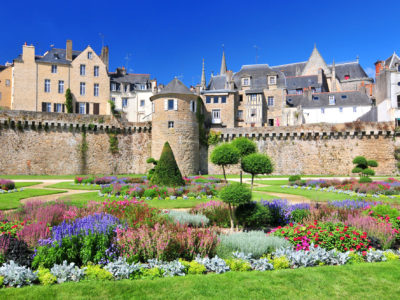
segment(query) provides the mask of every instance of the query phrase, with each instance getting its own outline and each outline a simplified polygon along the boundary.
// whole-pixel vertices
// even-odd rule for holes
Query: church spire
[[[221,65],[220,75],[225,75],[227,70],[226,61],[225,57],[224,46],[223,47],[223,53]]]
[[[206,83],[205,70],[204,59],[203,57],[202,68],[201,83],[201,89],[203,89],[203,91],[206,87]]]

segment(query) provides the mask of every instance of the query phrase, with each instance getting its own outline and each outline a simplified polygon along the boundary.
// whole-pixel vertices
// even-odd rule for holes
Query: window
[[[64,92],[64,82],[63,80],[59,80],[58,83],[58,93],[63,94]]]
[[[86,104],[84,103],[79,103],[79,114],[85,114],[86,108]]]
[[[270,126],[274,126],[274,119],[268,119],[268,125]]]
[[[400,72],[400,65],[398,65],[397,68],[398,72]]]
[[[57,65],[52,65],[51,68],[51,73],[57,73]]]
[[[300,94],[299,95],[303,94],[303,89],[296,89],[296,94]]]
[[[211,97],[207,96],[206,97],[206,102],[207,104],[211,103]]]
[[[353,112],[357,112],[357,107],[353,107]]]
[[[397,95],[397,107],[400,108],[400,95]]]
[[[248,78],[243,78],[242,81],[242,85],[245,86],[249,86],[250,84],[250,79]]]
[[[256,117],[257,112],[256,109],[251,109],[251,117]]]
[[[42,102],[42,112],[51,112],[51,103],[47,102]]]
[[[350,75],[344,75],[344,79],[347,80],[351,79],[350,78]]]
[[[5,83],[7,87],[10,86],[10,80],[8,79],[6,79]]]
[[[173,99],[169,99],[168,102],[168,110],[174,110],[174,104],[175,100]]]
[[[251,94],[250,97],[251,101],[256,101],[257,99],[257,94]]]
[[[222,96],[221,99],[221,103],[226,103],[226,96]]]
[[[83,64],[81,64],[80,67],[80,75],[83,76],[86,74],[86,66]]]
[[[145,105],[145,100],[140,100],[140,107],[144,107]]]
[[[190,103],[190,109],[192,112],[196,112],[196,102],[192,100]]]
[[[347,99],[347,95],[341,95],[342,100],[343,99]]]
[[[218,97],[215,96],[213,99],[213,103],[218,103],[219,101]]]
[[[315,96],[314,95],[313,100],[317,101],[318,99],[319,101],[319,97]]]
[[[86,83],[82,82],[80,84],[80,95],[85,95],[85,84]]]
[[[129,85],[128,84],[124,84],[126,85],[123,85],[124,89],[124,92],[127,92],[128,90]]]
[[[316,90],[313,86],[311,89],[312,93],[316,93]]]
[[[95,83],[94,86],[94,96],[98,97],[99,95],[99,84]]]
[[[274,76],[270,76],[269,79],[269,84],[274,85],[276,84],[276,77]]]
[[[168,128],[174,128],[174,121],[168,121]]]
[[[239,95],[239,102],[242,102],[243,100],[243,95]]]
[[[115,97],[111,97],[111,101],[115,103]]]
[[[94,58],[93,57],[93,53],[89,51],[87,54],[87,58],[90,59]]]
[[[324,114],[325,113],[325,109],[323,108],[321,108],[321,114]]]
[[[98,77],[99,75],[99,66],[94,66],[94,77]]]
[[[272,96],[268,96],[268,106],[274,106],[274,97]]]
[[[122,98],[122,107],[125,108],[128,106],[128,98]]]
[[[243,110],[238,110],[237,115],[238,120],[243,120]]]
[[[398,82],[397,85],[400,86],[400,82]]]
[[[339,107],[339,112],[343,113],[341,112],[343,112],[343,107]]]
[[[219,108],[218,110],[212,110],[212,122],[213,124],[217,124],[221,123],[221,116]]]
[[[152,113],[156,112],[155,111],[155,105],[153,101],[152,103]]]
[[[63,112],[63,105],[59,103],[55,104],[54,105],[54,112],[60,113]]]
[[[329,95],[329,105],[335,105],[335,96],[333,95]]]
[[[50,81],[49,79],[45,79],[45,81],[44,92],[49,93],[50,91]]]
[[[0,91],[0,100],[2,100],[2,93]]]
[[[140,90],[146,90],[146,85],[144,84],[140,84]]]
[[[111,85],[111,91],[116,91],[117,87],[117,86],[115,82],[112,82]]]

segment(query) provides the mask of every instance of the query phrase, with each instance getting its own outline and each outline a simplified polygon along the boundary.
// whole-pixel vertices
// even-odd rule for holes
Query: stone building
[[[225,53],[223,53],[220,74],[211,77],[207,85],[205,76],[204,61],[203,66],[201,83],[197,86],[197,93],[202,97],[208,116],[208,121],[211,127],[224,127],[228,128],[299,125],[305,123],[328,122],[350,122],[362,117],[371,110],[372,104],[371,100],[373,79],[369,78],[357,60],[352,62],[327,65],[323,58],[315,46],[309,58],[304,62],[275,66],[270,66],[266,64],[243,65],[239,71],[235,73],[227,70]],[[313,99],[322,101],[308,101]]]
[[[68,39],[65,49],[52,48],[43,55],[36,55],[34,45],[23,45],[22,54],[15,59],[8,72],[8,79],[11,84],[11,94],[6,101],[13,110],[21,110],[51,112],[66,112],[65,103],[65,93],[68,88],[72,91],[74,106],[74,112],[82,114],[109,114],[109,97],[108,56],[108,47],[103,47],[101,57],[88,45],[83,51],[76,51],[72,49],[72,41]]]
[[[11,107],[11,95],[12,87],[11,83],[12,77],[12,67],[11,65],[8,65],[4,66],[0,66],[0,107],[3,108],[10,109]]]
[[[378,121],[395,121],[397,125],[400,125],[400,57],[394,52],[389,58],[384,61],[378,61],[375,63],[376,75],[375,95],[376,99]]]
[[[152,104],[149,98],[154,95],[157,87],[157,81],[150,79],[150,74],[129,74],[124,67],[121,68],[117,68],[115,72],[109,72],[110,80],[111,96],[110,94],[111,99],[115,104],[116,109],[125,113],[128,121],[133,122],[146,122],[152,120]]]
[[[198,174],[199,168],[199,125],[196,116],[198,96],[189,90],[182,82],[175,78],[159,93],[150,98],[153,104],[152,131],[152,157],[159,159],[165,142],[169,142],[172,149],[178,165],[183,175]]]

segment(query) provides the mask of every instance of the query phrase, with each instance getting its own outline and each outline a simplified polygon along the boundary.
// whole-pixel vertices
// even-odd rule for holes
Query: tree
[[[353,164],[357,165],[352,169],[352,173],[358,173],[360,177],[360,182],[364,182],[364,183],[368,182],[372,182],[372,179],[368,176],[373,176],[375,175],[375,171],[369,167],[377,167],[378,163],[374,160],[368,160],[364,157],[362,156],[358,156],[353,159]]]
[[[151,180],[152,176],[153,175],[155,170],[155,166],[157,165],[158,161],[151,157],[147,159],[146,162],[150,164],[153,164],[154,167],[148,170],[147,177],[148,180]]]
[[[234,139],[231,143],[239,152],[240,157],[241,161],[244,157],[257,151],[257,147],[255,143],[251,140],[245,137],[239,137]],[[240,183],[242,183],[242,169],[240,172]]]
[[[236,206],[250,202],[252,198],[252,193],[250,189],[246,186],[242,184],[238,183],[231,183],[220,190],[219,194],[219,198],[224,202],[228,204],[229,208],[231,227],[232,230],[234,227],[234,210]]]
[[[73,97],[70,89],[69,88],[66,90],[65,97],[66,101],[65,103],[67,111],[67,113],[73,113]]]
[[[185,184],[184,179],[183,181],[182,175],[177,164],[172,150],[168,142],[167,141],[164,145],[160,158],[160,159],[155,166],[155,169],[150,182],[152,184],[168,186],[181,186]]]
[[[266,155],[259,153],[253,153],[242,158],[241,166],[244,172],[249,173],[252,175],[251,187],[251,191],[253,188],[253,184],[255,175],[262,174],[269,174],[273,172],[273,165],[271,159]]]
[[[226,180],[225,166],[229,165],[236,164],[239,162],[240,154],[238,150],[233,146],[230,144],[225,143],[216,147],[215,148],[212,152],[211,155],[211,162],[222,167],[223,171],[224,179]]]

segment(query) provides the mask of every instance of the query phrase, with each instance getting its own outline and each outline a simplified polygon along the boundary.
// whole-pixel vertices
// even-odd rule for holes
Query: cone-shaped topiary
[[[182,175],[177,164],[172,150],[168,142],[167,141],[164,145],[160,158],[160,159],[155,167],[154,172],[151,178],[151,184],[161,185],[166,186],[181,186],[185,184],[184,179],[183,181]]]

